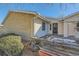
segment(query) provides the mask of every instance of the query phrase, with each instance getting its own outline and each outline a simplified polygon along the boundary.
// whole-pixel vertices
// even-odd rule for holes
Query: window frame
[[[50,31],[51,29],[51,23],[50,25]]]
[[[45,31],[46,26],[45,22],[42,22],[42,31]]]
[[[79,33],[79,22],[78,21],[76,25],[76,29]]]

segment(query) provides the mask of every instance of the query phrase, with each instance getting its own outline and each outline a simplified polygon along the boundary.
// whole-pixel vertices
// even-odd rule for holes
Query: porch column
[[[68,37],[68,23],[66,22],[64,22],[64,37]]]

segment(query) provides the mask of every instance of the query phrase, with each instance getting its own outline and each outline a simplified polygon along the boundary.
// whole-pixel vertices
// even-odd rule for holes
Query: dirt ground
[[[34,52],[30,49],[28,48],[26,49],[25,49],[22,55],[23,56],[39,56],[38,53],[39,52]]]
[[[31,50],[30,46],[27,44],[29,43],[23,42],[24,46],[24,49],[22,53],[22,56],[39,56],[38,51],[35,52]]]

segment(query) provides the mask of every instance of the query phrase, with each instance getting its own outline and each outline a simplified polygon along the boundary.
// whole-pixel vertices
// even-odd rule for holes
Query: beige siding
[[[33,31],[33,21],[32,23],[34,15],[23,13],[15,12],[17,13],[11,12],[10,11],[8,18],[7,16],[6,20],[3,25],[10,30],[8,31],[10,32],[21,33],[22,34],[27,36],[25,37],[30,37],[32,35]]]
[[[61,22],[58,22],[58,33],[59,35],[63,35],[64,33],[64,24],[61,20]]]
[[[69,31],[68,29],[68,35],[71,36],[75,35],[76,29],[75,31],[76,24],[71,22],[72,23],[68,23],[68,27]]]
[[[79,14],[78,14],[76,15],[75,15],[69,18],[65,19],[64,23],[65,22],[68,23],[68,35],[71,36],[75,36],[76,32],[76,28],[75,30],[76,26],[76,24],[79,20]]]

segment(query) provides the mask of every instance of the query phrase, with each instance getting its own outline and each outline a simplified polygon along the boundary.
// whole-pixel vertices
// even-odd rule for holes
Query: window
[[[51,29],[51,23],[50,25],[50,31]]]
[[[77,31],[79,31],[79,21],[77,24]]]
[[[42,30],[45,31],[45,22],[42,22]]]
[[[79,27],[79,21],[77,24],[77,27]]]

